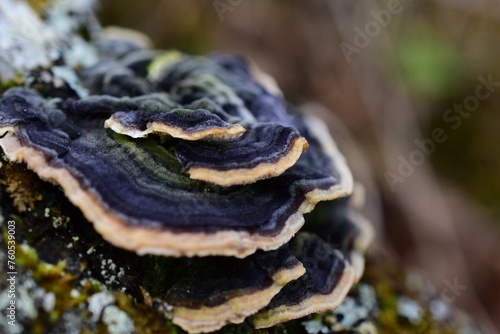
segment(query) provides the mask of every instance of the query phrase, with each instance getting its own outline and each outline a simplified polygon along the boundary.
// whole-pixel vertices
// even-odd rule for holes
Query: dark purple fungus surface
[[[223,142],[219,141],[190,142],[180,142],[175,151],[177,156],[192,179],[203,180],[225,186],[252,183],[260,179],[266,179],[280,174],[287,169],[294,165],[307,146],[307,141],[301,136],[297,130],[274,123],[256,125],[248,130],[238,139]]]
[[[184,276],[167,293],[165,298],[168,303],[173,306],[173,322],[190,332],[212,331],[220,328],[225,323],[241,323],[248,316],[253,314],[267,305],[270,301],[285,285],[306,273],[303,266],[292,254],[287,247],[284,246],[277,250],[268,252],[259,251],[243,260],[229,257],[210,257],[196,260],[188,269]]]
[[[284,287],[271,301],[269,305],[252,317],[252,321],[256,328],[267,328],[283,322],[302,317],[312,313],[317,313],[336,308],[344,299],[354,282],[355,276],[354,270],[340,250],[334,248],[316,235],[301,231],[290,243],[290,247],[293,253],[304,265],[306,273],[298,279]]]
[[[225,139],[239,136],[245,131],[243,127],[223,121],[218,115],[210,110],[203,109],[207,105],[202,101],[196,101],[188,105],[183,106],[173,101],[167,93],[152,93],[135,97],[123,97],[119,98],[107,95],[95,95],[80,100],[68,99],[64,103],[69,112],[82,115],[101,114],[109,114],[110,118],[106,120],[105,126],[118,133],[127,135],[135,138],[146,137],[149,133],[164,134],[187,140],[196,140],[204,138],[218,138]]]
[[[136,139],[116,133],[103,127],[111,111],[97,108],[85,108],[85,99],[74,102],[45,99],[33,91],[16,88],[5,93],[0,103],[0,126],[2,137],[0,143],[9,159],[24,162],[41,177],[61,185],[69,199],[78,206],[104,237],[113,244],[143,254],[147,253],[178,256],[230,255],[243,257],[259,249],[272,250],[287,242],[303,225],[303,213],[310,212],[318,201],[329,200],[348,195],[352,186],[352,179],[342,157],[335,149],[306,133],[313,144],[295,165],[277,177],[242,186],[223,187],[190,179],[183,171],[183,167],[175,155],[176,148],[184,141],[173,138],[167,139],[156,136]],[[94,96],[88,98],[95,107],[98,97]]]
[[[218,55],[207,57],[190,57],[174,52],[161,53],[139,50],[125,53],[118,59],[107,59],[81,71],[80,77],[90,95],[83,97],[47,94],[24,88],[13,88],[4,93],[0,101],[0,145],[8,159],[24,163],[40,177],[61,186],[69,200],[78,207],[104,238],[114,245],[137,253],[181,257],[196,257],[185,262],[187,268],[162,297],[171,309],[172,321],[191,333],[214,331],[229,323],[240,323],[250,316],[256,327],[266,327],[312,313],[334,308],[340,303],[363,269],[362,254],[366,247],[362,226],[349,214],[347,197],[352,193],[353,183],[350,171],[323,123],[315,118],[301,114],[286,103],[278,90],[242,58]],[[310,212],[320,201],[331,201],[320,210],[321,218],[310,218],[305,230],[293,238],[304,224],[304,214]]]
[[[298,159],[308,146],[307,142],[294,127],[293,120],[287,112],[285,102],[280,95],[274,95],[253,79],[245,62],[238,58],[234,58],[238,66],[226,66],[215,59],[186,56],[176,52],[167,52],[159,55],[145,54],[142,49],[136,57],[133,53],[122,61],[105,61],[85,70],[82,75],[88,89],[95,94],[102,92],[119,97],[130,96],[149,96],[148,92],[161,91],[168,95],[171,102],[181,105],[184,109],[177,109],[175,115],[181,114],[194,122],[201,117],[204,123],[198,122],[196,128],[186,129],[172,126],[169,122],[174,117],[171,110],[160,114],[134,110],[125,113],[120,109],[106,121],[105,125],[118,133],[125,134],[135,138],[144,137],[151,133],[165,133],[181,139],[193,141],[210,139],[211,143],[189,145],[186,142],[177,154],[190,178],[225,186],[247,184],[279,175],[295,164]],[[206,114],[187,112],[191,109],[207,111]],[[130,84],[144,79],[144,84]],[[237,140],[247,130],[247,137]],[[200,150],[198,145],[205,145],[206,150]],[[264,135],[262,125],[266,126]],[[242,151],[235,155],[236,150]],[[146,71],[147,77],[143,77]]]

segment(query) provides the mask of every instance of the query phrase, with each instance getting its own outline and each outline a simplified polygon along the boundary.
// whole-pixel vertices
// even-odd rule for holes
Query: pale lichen
[[[133,320],[128,316],[128,314],[117,307],[113,305],[105,307],[103,314],[103,321],[107,326],[107,328],[110,334],[131,334],[134,332],[135,328]]]
[[[97,321],[101,316],[102,311],[109,305],[113,304],[116,301],[114,296],[110,292],[105,291],[94,294],[87,299],[88,304],[88,309],[92,314],[92,320]]]
[[[95,48],[75,33],[85,22],[77,20],[86,16],[80,14],[87,13],[95,1],[55,1],[48,7],[40,8],[46,21],[26,3],[21,1],[7,0],[1,0],[0,7],[0,83],[14,82],[18,83],[28,77],[31,70],[40,67],[49,67],[62,56],[69,68],[74,68],[80,66],[89,66],[97,60],[97,54]],[[84,3],[91,6],[83,8],[76,4]]]

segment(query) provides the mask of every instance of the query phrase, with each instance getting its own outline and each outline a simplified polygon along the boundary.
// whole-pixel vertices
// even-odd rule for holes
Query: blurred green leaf
[[[429,27],[420,25],[416,25],[406,30],[396,42],[396,51],[393,60],[400,78],[412,91],[432,97],[448,96],[460,89],[463,70],[460,57],[451,44],[445,38],[430,31]]]

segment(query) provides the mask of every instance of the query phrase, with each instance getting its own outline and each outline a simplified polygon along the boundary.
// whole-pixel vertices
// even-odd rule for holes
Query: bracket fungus
[[[271,80],[239,57],[218,55],[191,57],[175,52],[162,53],[148,50],[132,50],[113,59],[108,48],[107,58],[79,72],[81,83],[91,95],[63,98],[56,94],[19,87],[6,91],[0,99],[0,145],[8,159],[24,163],[41,178],[59,185],[69,200],[79,208],[103,238],[116,246],[141,254],[180,257],[194,257],[185,273],[167,292],[163,299],[172,307],[172,321],[190,333],[214,331],[229,323],[242,323],[247,317],[258,329],[314,313],[336,308],[363,272],[362,256],[369,242],[369,232],[350,213],[347,200],[353,189],[353,180],[345,161],[322,122],[299,112],[287,104]],[[327,201],[321,219],[307,214],[321,201]]]
[[[246,317],[255,313],[269,304],[270,300],[285,286],[306,273],[304,267],[300,261],[294,257],[288,248],[285,246],[277,250],[268,252],[258,252],[244,259],[213,257],[199,260],[191,265],[185,275],[168,291],[165,299],[173,308],[173,322],[190,332],[209,331],[219,329],[223,323],[242,323]]]

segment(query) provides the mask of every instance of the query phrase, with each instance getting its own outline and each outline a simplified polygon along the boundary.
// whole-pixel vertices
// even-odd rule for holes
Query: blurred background
[[[414,271],[434,284],[437,293],[450,303],[469,312],[492,331],[500,325],[500,2],[496,0],[393,0],[385,1],[313,0],[305,1],[219,0],[117,1],[103,0],[98,13],[103,25],[114,25],[136,29],[150,36],[157,49],[178,49],[195,55],[217,51],[241,54],[251,59],[273,76],[289,101],[325,119],[358,180],[365,185],[366,213],[377,229],[377,242],[372,251],[373,258],[389,252],[405,269]]]

